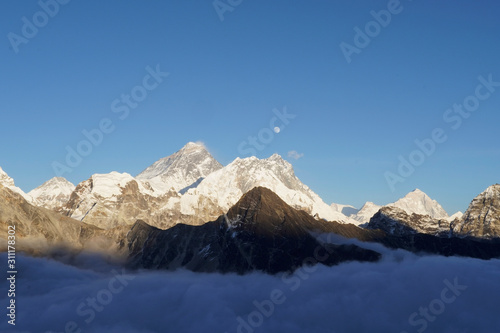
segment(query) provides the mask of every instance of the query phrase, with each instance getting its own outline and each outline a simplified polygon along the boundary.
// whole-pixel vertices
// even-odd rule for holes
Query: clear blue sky
[[[226,164],[242,154],[238,146],[249,137],[267,134],[274,107],[297,116],[256,153],[258,157],[265,158],[276,152],[291,161],[298,177],[326,201],[361,205],[368,200],[383,204],[393,201],[415,188],[421,189],[440,202],[449,213],[466,209],[471,199],[491,184],[499,182],[500,149],[499,145],[500,87],[479,103],[479,107],[455,130],[442,118],[447,109],[475,93],[479,75],[500,82],[500,3],[493,1],[402,1],[387,26],[372,32],[371,43],[352,55],[349,64],[339,46],[343,41],[354,46],[355,26],[363,30],[368,22],[375,20],[369,12],[387,9],[389,1],[246,1],[224,13],[222,22],[211,1],[72,1],[59,7],[59,12],[45,22],[38,1],[8,1],[0,14],[1,100],[0,165],[26,192],[54,176],[53,161],[65,163],[67,145],[75,149],[84,138],[82,131],[98,128],[101,120],[108,118],[114,127],[81,163],[64,176],[75,184],[94,174],[115,171],[137,174],[156,160],[177,151],[188,141],[203,141],[221,163]],[[387,171],[397,174],[399,154],[407,158],[417,148],[413,140],[429,138],[434,128],[442,128],[449,139],[436,145],[436,150],[392,191],[383,175]],[[112,112],[111,104],[118,98],[115,108],[125,106],[120,100],[122,94],[129,94],[157,64],[168,76],[122,120],[123,113]],[[32,23],[34,14],[40,27],[36,34],[26,28],[29,38],[14,47],[9,40],[10,32],[22,37],[23,17]],[[293,149],[304,156],[297,160],[286,157]]]

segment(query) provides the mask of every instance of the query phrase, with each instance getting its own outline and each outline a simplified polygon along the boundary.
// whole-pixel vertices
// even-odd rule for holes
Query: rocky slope
[[[34,206],[27,201],[20,195],[14,192],[10,189],[0,185],[0,229],[1,239],[6,239],[8,226],[15,226],[16,236],[16,249],[38,254],[46,254],[53,246],[66,246],[72,249],[87,249],[91,250],[102,249],[106,250],[117,249],[119,239],[123,238],[125,234],[125,230],[115,230],[115,234],[109,233],[92,225],[80,222],[67,217],[62,216],[54,211]],[[1,247],[6,246],[6,241]]]
[[[310,232],[315,231],[332,230],[328,222],[318,221],[303,211],[294,209],[288,205],[269,189],[258,186],[246,193],[226,214],[221,216],[215,221],[199,226],[178,225],[167,230],[158,230],[139,220],[127,235],[127,242],[131,257],[131,264],[136,267],[174,269],[182,267],[195,271],[210,272],[231,272],[244,273],[257,270],[273,274],[278,272],[291,271],[305,263],[311,265],[321,262],[326,265],[333,265],[346,260],[374,261],[379,259],[379,253],[352,245],[321,244]]]
[[[500,237],[500,184],[496,184],[489,187],[483,192],[473,199],[467,210],[459,221],[454,226],[454,230],[457,234],[477,237],[488,238]]]
[[[388,207],[382,207],[370,220],[367,226],[368,229],[379,229],[391,235],[397,236],[401,236],[419,233],[433,235],[443,235],[445,236],[450,234],[450,224],[448,220],[444,219],[434,219],[428,215],[410,214],[400,208],[387,206]]]
[[[71,195],[69,201],[58,211],[64,215],[106,229],[122,226],[132,225],[137,219],[144,219],[150,224],[162,228],[167,228],[184,219],[177,207],[168,207],[169,198],[180,196],[173,188],[170,192],[162,193],[154,190],[148,183],[137,180],[127,173],[112,172],[108,174],[96,174],[78,185]]]
[[[262,187],[253,189],[246,194],[232,207],[215,221],[196,226],[179,224],[167,230],[160,230],[139,220],[131,226],[123,226],[105,230],[58,214],[50,210],[31,205],[20,195],[0,184],[0,247],[5,252],[8,225],[16,225],[16,249],[37,255],[59,258],[67,258],[83,249],[99,252],[118,259],[125,259],[131,267],[171,269],[183,268],[195,271],[244,273],[259,270],[270,273],[292,271],[303,264],[312,265],[318,263],[332,265],[347,260],[377,260],[380,256],[375,252],[351,245],[340,245],[338,236],[317,238],[319,234],[336,235],[368,242],[376,242],[392,248],[399,248],[418,253],[432,253],[444,255],[459,255],[487,259],[500,256],[500,239],[480,240],[467,237],[441,237],[420,233],[412,226],[410,232],[394,232],[380,224],[382,230],[362,229],[354,225],[318,220],[304,211],[292,208],[271,191]],[[416,214],[409,216],[401,209],[385,207],[378,214],[390,211],[392,215],[384,217],[387,225],[393,222],[395,210],[399,219],[416,219]],[[417,218],[416,225],[422,222],[421,218]],[[420,231],[430,232],[423,226]]]
[[[32,199],[32,203],[38,206],[43,207],[49,209],[55,210],[64,205],[69,199],[72,193],[75,190],[76,186],[62,177],[54,177],[40,186],[32,190],[28,194]]]

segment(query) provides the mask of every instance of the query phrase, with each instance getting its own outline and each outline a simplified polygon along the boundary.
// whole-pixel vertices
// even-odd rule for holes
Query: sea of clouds
[[[500,328],[500,260],[482,260],[456,257],[420,256],[399,250],[389,250],[374,244],[364,245],[383,253],[383,259],[376,263],[351,262],[332,267],[319,266],[299,268],[294,274],[273,276],[257,273],[240,276],[233,274],[203,274],[184,271],[169,272],[163,271],[125,271],[119,266],[105,261],[94,255],[85,254],[71,260],[38,258],[17,255],[18,272],[16,284],[16,327],[7,323],[7,284],[2,283],[0,300],[5,313],[0,324],[0,332],[222,332],[252,333],[257,332],[327,332],[331,333],[360,332],[408,333],[417,332],[455,333],[460,332],[498,332]],[[7,262],[7,254],[1,253],[0,261]]]

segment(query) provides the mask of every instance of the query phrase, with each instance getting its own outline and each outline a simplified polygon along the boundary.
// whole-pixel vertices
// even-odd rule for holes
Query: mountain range
[[[321,249],[329,253],[323,264],[332,265],[345,260],[375,261],[380,257],[378,253],[356,246],[322,242],[316,235],[327,233],[370,242],[377,242],[389,247],[448,255],[462,255],[483,258],[499,256],[498,238],[500,234],[500,185],[493,185],[477,196],[464,214],[459,212],[451,216],[434,200],[418,189],[393,203],[383,206],[368,202],[359,210],[350,205],[328,204],[296,177],[292,165],[276,154],[266,159],[238,158],[226,166],[220,165],[201,143],[189,143],[180,150],[155,162],[135,177],[126,173],[95,174],[75,186],[63,178],[53,178],[27,194],[17,187],[12,179],[0,168],[0,224],[5,231],[8,223],[15,223],[19,230],[18,236],[29,252],[39,253],[55,244],[61,244],[70,249],[97,249],[126,258],[127,264],[133,267],[172,269],[183,267],[196,271],[213,271],[245,273],[256,269],[271,273],[294,270]]]
[[[259,159],[252,157],[242,159],[238,158],[226,166],[221,166],[206,149],[203,144],[190,142],[172,155],[159,159],[136,176],[123,173],[94,174],[88,179],[75,186],[63,178],[53,178],[28,194],[20,193],[28,200],[36,205],[55,210],[67,216],[104,228],[133,223],[139,218],[158,228],[167,228],[179,223],[196,225],[215,218],[235,204],[242,195],[257,186],[265,186],[277,194],[293,207],[301,209],[318,218],[359,225],[368,223],[370,219],[382,206],[368,202],[359,210],[350,205],[327,204],[315,193],[296,177],[292,165],[276,154],[266,159]],[[428,215],[434,218],[448,218],[447,214],[441,206],[420,190],[415,190],[403,198],[389,205],[403,209],[407,212]],[[7,186],[14,186],[11,180]]]

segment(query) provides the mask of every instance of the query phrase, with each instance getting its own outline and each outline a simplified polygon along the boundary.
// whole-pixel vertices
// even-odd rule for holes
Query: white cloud
[[[298,153],[297,151],[293,150],[288,152],[288,157],[297,160],[303,157],[305,155],[302,153]]]
[[[377,263],[351,262],[332,267],[316,266],[300,270],[285,280],[280,276],[271,276],[259,273],[242,276],[231,274],[202,274],[189,272],[143,271],[134,274],[134,279],[107,304],[95,312],[95,318],[90,324],[85,323],[86,316],[79,316],[76,312],[77,307],[88,298],[96,297],[100,291],[108,289],[116,266],[107,266],[102,261],[80,260],[81,268],[46,259],[18,256],[17,305],[17,324],[14,329],[3,320],[0,324],[0,332],[64,332],[66,322],[75,321],[83,332],[256,332],[285,332],[289,333],[310,332],[417,332],[421,325],[411,326],[409,316],[439,298],[445,285],[443,281],[458,279],[458,283],[468,288],[429,323],[426,332],[495,332],[500,328],[499,299],[500,260],[496,259],[487,261],[467,258],[430,256],[420,257],[402,250],[394,251],[373,245],[384,253],[384,259]],[[279,303],[270,312],[269,301],[273,292],[282,292]],[[261,323],[258,328],[239,326],[238,316],[248,323],[249,316],[253,323]],[[1,253],[0,261],[7,261],[7,254]],[[258,312],[256,303],[265,311]],[[97,269],[89,269],[94,261]]]

